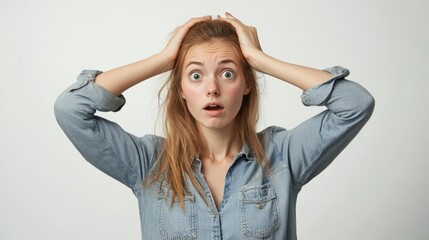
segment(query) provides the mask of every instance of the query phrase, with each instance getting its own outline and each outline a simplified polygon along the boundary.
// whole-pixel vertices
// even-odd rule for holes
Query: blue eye
[[[193,80],[200,80],[201,78],[201,74],[196,72],[192,73],[191,72],[190,78]]]
[[[235,73],[229,70],[225,70],[227,71],[222,72],[221,76],[224,78],[225,78],[229,79],[234,77],[235,75],[233,74]]]

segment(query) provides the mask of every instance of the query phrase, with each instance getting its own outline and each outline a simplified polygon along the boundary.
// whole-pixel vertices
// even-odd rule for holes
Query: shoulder
[[[164,142],[165,140],[165,138],[161,136],[153,134],[146,134],[141,137],[140,138],[140,139],[154,142]]]
[[[259,132],[258,131],[258,136],[262,138],[272,138],[277,135],[280,134],[285,134],[289,131],[288,130],[282,127],[276,126],[270,126],[264,129]]]
[[[276,126],[270,126],[257,133],[264,147],[274,144],[274,145],[281,144],[287,139],[290,132],[290,131],[282,127]]]
[[[146,134],[141,137],[139,137],[140,143],[146,145],[150,145],[154,146],[159,145],[163,145],[165,140],[165,138],[161,136],[153,134]]]
[[[146,134],[141,137],[137,138],[139,139],[139,143],[142,149],[144,149],[145,152],[149,154],[151,152],[153,155],[153,157],[157,156],[162,150],[164,145],[165,138],[164,137],[153,134]]]

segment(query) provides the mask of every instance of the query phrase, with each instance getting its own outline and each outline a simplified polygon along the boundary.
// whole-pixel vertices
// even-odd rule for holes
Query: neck
[[[200,155],[201,159],[209,159],[216,162],[222,162],[226,160],[232,160],[235,155],[241,150],[242,144],[239,139],[239,137],[234,131],[235,125],[230,123],[230,126],[223,129],[217,129],[199,128],[200,131],[206,142],[206,147],[201,151]]]

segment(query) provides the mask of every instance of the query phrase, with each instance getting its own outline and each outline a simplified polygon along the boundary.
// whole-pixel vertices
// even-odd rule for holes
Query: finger
[[[206,15],[208,16],[197,17],[189,19],[187,22],[180,26],[176,27],[171,38],[172,42],[177,41],[181,42],[183,38],[187,33],[191,27],[200,22],[209,21],[211,20],[211,16],[210,15]]]
[[[211,20],[211,15],[207,15],[207,16],[198,17],[189,19],[184,25],[187,26],[192,26],[196,24],[197,23]]]
[[[227,12],[225,12],[225,16],[228,18],[236,18],[234,17],[233,16],[231,13]]]
[[[244,26],[247,26],[241,22],[238,18],[234,17],[231,13],[227,12],[225,12],[225,16],[227,19],[231,19],[238,22],[239,23]]]
[[[238,19],[231,14],[232,13],[226,12],[225,13],[225,17],[222,17],[218,15],[218,19],[224,20],[225,21],[231,24],[235,28],[240,27],[244,29],[250,27],[244,24]]]
[[[225,17],[223,17],[219,15],[217,15],[217,17],[220,21],[221,20],[225,21],[231,24],[233,23],[231,22],[239,22],[239,21],[231,16],[229,16],[226,14],[225,13]]]
[[[206,15],[208,16],[197,17],[189,19],[187,22],[180,26],[176,28],[176,32],[182,35],[185,35],[189,30],[191,28],[196,24],[200,22],[209,21],[211,20],[211,16],[210,15]]]
[[[232,25],[235,30],[238,31],[242,30],[246,28],[246,26],[244,25],[236,19],[224,17],[218,16],[218,19],[226,22]]]

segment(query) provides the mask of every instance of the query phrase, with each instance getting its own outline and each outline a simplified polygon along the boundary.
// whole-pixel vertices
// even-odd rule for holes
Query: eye
[[[221,76],[224,78],[229,79],[234,77],[235,76],[234,72],[229,70],[226,70],[222,72]]]
[[[201,74],[197,72],[194,72],[190,74],[190,78],[193,80],[200,80],[201,78]]]

